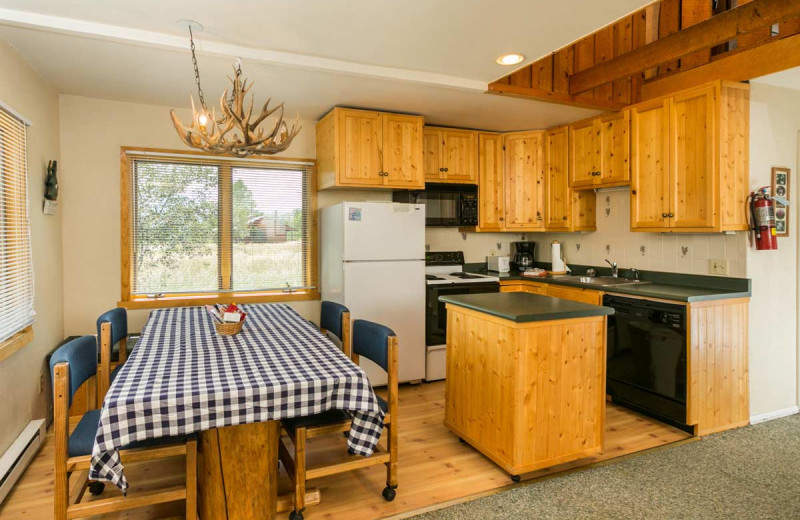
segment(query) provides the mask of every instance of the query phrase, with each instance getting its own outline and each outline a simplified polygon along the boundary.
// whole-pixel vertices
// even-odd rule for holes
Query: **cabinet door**
[[[477,159],[476,148],[476,133],[470,131],[448,130],[442,130],[444,179],[448,181],[474,183],[476,179],[476,163]]]
[[[503,159],[503,136],[496,134],[479,134],[478,138],[479,178],[479,229],[488,231],[492,230],[499,231],[504,230],[504,182]]]
[[[338,150],[339,160],[339,174],[338,183],[344,185],[383,185],[381,149],[383,144],[383,136],[382,117],[380,113],[360,110],[340,109],[338,116],[339,130]]]
[[[546,227],[548,231],[570,231],[570,220],[572,200],[568,177],[568,131],[567,127],[556,129],[545,133],[546,201]]]
[[[630,180],[630,112],[626,110],[617,114],[600,119],[600,168],[599,185],[607,186],[628,184]]]
[[[383,157],[384,185],[388,187],[409,188],[424,188],[424,175],[422,169],[423,159],[422,146],[423,122],[422,117],[393,114],[383,114]]]
[[[632,110],[632,164],[631,187],[631,230],[650,230],[669,227],[669,219],[668,215],[670,206],[669,195],[669,100],[640,105]]]
[[[716,175],[716,158],[714,152],[714,119],[715,95],[713,86],[677,96],[672,99],[670,114],[671,142],[670,154],[671,186],[671,226],[677,228],[713,228],[716,208],[715,194],[717,190]]]
[[[570,154],[569,159],[570,187],[577,188],[593,187],[600,169],[598,148],[599,144],[597,137],[598,130],[595,121],[587,121],[569,126],[569,138]]]
[[[423,159],[425,179],[429,182],[440,182],[444,175],[443,165],[441,160],[442,144],[442,138],[441,131],[425,128],[423,136],[423,151],[424,159]]]
[[[544,210],[544,159],[543,132],[525,132],[505,135],[505,167],[505,224],[507,229],[516,230],[543,231],[545,227]]]

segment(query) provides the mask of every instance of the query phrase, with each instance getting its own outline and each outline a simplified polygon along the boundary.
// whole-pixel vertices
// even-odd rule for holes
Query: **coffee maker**
[[[535,253],[536,243],[527,241],[525,242],[513,242],[512,245],[515,252],[512,259],[511,266],[514,269],[521,271],[534,267],[535,259]]]

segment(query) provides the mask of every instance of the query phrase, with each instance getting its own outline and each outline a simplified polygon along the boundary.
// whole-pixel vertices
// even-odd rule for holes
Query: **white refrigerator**
[[[343,304],[351,311],[351,320],[364,319],[382,324],[392,329],[398,337],[399,381],[415,381],[425,378],[425,212],[424,205],[381,202],[344,202],[320,210],[321,275],[321,299]],[[373,385],[386,384],[386,374],[370,361],[361,357],[361,364]]]

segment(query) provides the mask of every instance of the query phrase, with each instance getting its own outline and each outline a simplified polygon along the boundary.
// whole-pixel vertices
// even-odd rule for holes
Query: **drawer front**
[[[546,289],[546,294],[553,297],[591,304],[597,305],[601,305],[602,301],[602,292],[588,289],[580,289],[553,285],[549,285]]]

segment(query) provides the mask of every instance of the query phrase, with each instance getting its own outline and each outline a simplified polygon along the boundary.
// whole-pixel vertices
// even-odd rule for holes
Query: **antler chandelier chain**
[[[214,109],[209,113],[201,86],[200,77],[192,31],[191,21],[189,25],[190,46],[195,77],[201,109],[195,107],[194,98],[191,94],[192,118],[191,126],[186,128],[177,116],[174,110],[170,112],[173,123],[182,141],[190,147],[197,148],[213,154],[223,154],[244,157],[252,155],[270,155],[286,150],[300,130],[296,120],[290,130],[284,120],[284,103],[269,109],[270,98],[264,105],[260,114],[253,119],[254,97],[251,93],[248,105],[245,98],[252,85],[247,83],[247,79],[242,79],[242,72],[240,60],[234,65],[234,77],[230,79],[232,85],[230,98],[226,89],[220,98],[219,104],[222,114],[218,119]],[[278,111],[276,119],[269,132],[260,126],[265,120]]]

